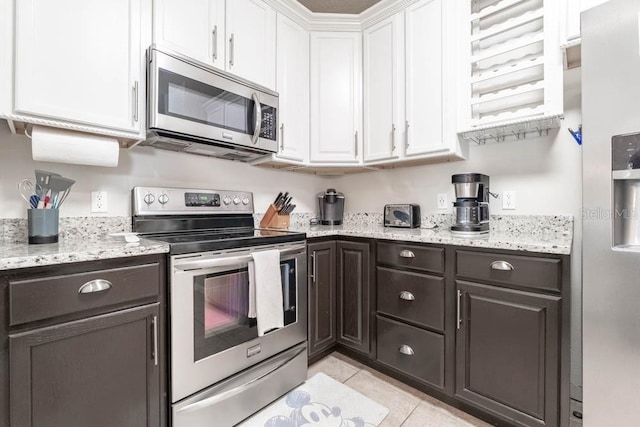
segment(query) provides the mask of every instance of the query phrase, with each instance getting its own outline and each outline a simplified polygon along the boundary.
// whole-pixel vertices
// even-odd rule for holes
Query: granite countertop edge
[[[299,227],[295,231],[305,232],[308,239],[330,236],[358,237],[412,242],[450,245],[492,249],[499,249],[560,255],[570,255],[572,247],[572,235],[555,236],[545,239],[539,236],[529,234],[491,233],[487,235],[474,236],[470,237],[454,235],[447,230],[385,228],[381,226],[311,226],[309,227]]]
[[[4,271],[24,268],[109,259],[165,253],[169,253],[169,245],[165,243],[146,239],[142,239],[136,243],[126,243],[123,239],[107,238],[103,240],[88,242],[80,240],[76,241],[63,241],[51,244],[31,245],[24,243],[0,243],[0,271]]]

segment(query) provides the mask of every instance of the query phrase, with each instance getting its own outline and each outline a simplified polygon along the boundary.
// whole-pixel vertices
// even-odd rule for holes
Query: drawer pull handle
[[[415,297],[411,292],[407,291],[401,291],[399,295],[399,298],[403,300],[410,301],[414,301],[415,299]]]
[[[411,356],[414,355],[414,351],[410,346],[406,345],[401,345],[398,350],[401,353],[405,355]]]
[[[400,257],[405,258],[415,258],[415,254],[412,251],[408,250],[402,250],[400,253]]]
[[[492,270],[509,271],[514,270],[514,269],[513,265],[508,262],[504,261],[493,261],[490,266]]]
[[[99,292],[108,290],[112,287],[112,283],[107,280],[101,279],[96,279],[88,282],[84,284],[79,288],[78,293],[83,294]]]

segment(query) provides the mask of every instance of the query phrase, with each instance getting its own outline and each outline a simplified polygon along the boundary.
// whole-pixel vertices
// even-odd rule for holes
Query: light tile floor
[[[335,352],[308,367],[308,378],[321,372],[339,381],[388,408],[389,412],[379,427],[490,427],[492,426],[464,412],[450,406],[432,397],[364,365],[339,353]]]

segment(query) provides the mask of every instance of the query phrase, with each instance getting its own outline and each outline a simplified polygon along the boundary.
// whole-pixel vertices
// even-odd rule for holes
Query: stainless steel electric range
[[[133,230],[146,238],[167,242],[170,246],[168,274],[169,292],[170,390],[172,425],[178,427],[189,426],[234,425],[301,383],[306,379],[307,357],[306,345],[307,325],[306,234],[274,230],[254,229],[252,192],[173,188],[137,187],[132,190]],[[252,252],[279,249],[283,300],[284,327],[258,337],[256,319],[248,318],[249,292],[248,264],[252,259]]]

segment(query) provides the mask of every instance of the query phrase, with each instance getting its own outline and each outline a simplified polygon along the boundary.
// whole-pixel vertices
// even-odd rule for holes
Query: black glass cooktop
[[[306,233],[293,232],[282,230],[250,229],[226,229],[222,230],[181,231],[177,232],[145,233],[142,237],[165,242],[170,245],[170,254],[174,255],[179,254],[192,253],[266,245],[302,241],[306,239]]]

